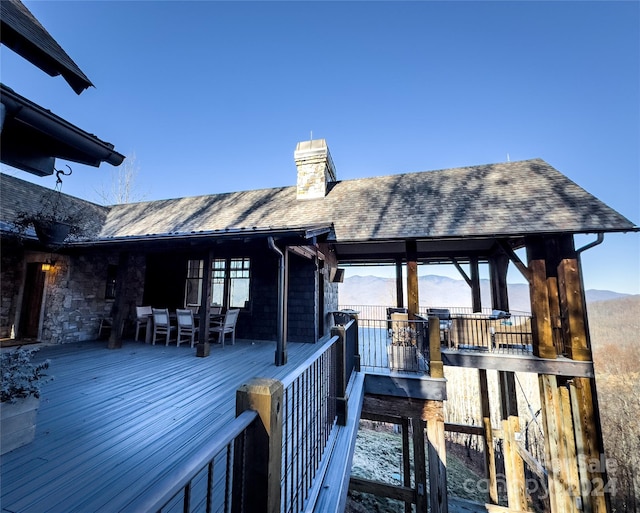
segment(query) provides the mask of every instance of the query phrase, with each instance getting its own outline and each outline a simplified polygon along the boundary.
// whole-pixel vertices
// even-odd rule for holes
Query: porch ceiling
[[[479,239],[457,238],[459,239],[416,240],[418,261],[447,261],[453,258],[464,260],[472,256],[480,258],[487,258],[496,250],[496,240],[491,238]],[[389,241],[353,242],[335,243],[335,249],[340,263],[377,263],[392,262],[398,259],[406,260],[406,240],[392,240]]]

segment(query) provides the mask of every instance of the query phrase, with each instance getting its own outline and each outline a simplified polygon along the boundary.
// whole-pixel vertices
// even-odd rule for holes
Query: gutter
[[[119,166],[123,161],[125,157],[114,149],[114,145],[103,141],[16,93],[4,84],[0,84],[0,89],[2,96],[2,103],[6,110],[3,126],[10,119],[49,136],[55,141],[66,144],[84,154],[87,158],[83,161],[78,162],[96,167],[102,162],[106,162],[114,166]],[[67,160],[74,160],[66,156],[58,156]],[[88,161],[89,157],[94,160],[97,164]]]

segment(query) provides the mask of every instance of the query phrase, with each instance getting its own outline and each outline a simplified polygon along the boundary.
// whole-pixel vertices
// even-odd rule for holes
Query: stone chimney
[[[297,168],[297,199],[316,199],[326,197],[329,182],[336,181],[336,177],[334,165],[327,146],[325,139],[318,139],[307,141],[299,142],[294,153],[294,157]]]

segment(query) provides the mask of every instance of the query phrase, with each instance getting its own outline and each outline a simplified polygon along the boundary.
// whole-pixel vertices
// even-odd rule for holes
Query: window
[[[248,304],[250,297],[250,258],[235,258],[230,260],[229,277],[229,308],[245,308]]]
[[[217,259],[213,261],[212,271],[211,296],[211,304],[214,305],[224,306],[226,274],[226,259]]]
[[[199,306],[202,293],[203,271],[203,260],[188,260],[187,265],[187,275],[185,289],[185,306]]]
[[[107,268],[107,276],[105,294],[105,299],[115,299],[116,293],[117,272],[118,266],[116,265],[109,264]]]
[[[228,308],[247,308],[250,298],[250,258],[242,257],[240,258],[214,259],[212,263],[211,294],[211,304]],[[188,264],[185,297],[186,306],[193,306],[200,305],[200,299],[202,292],[203,270],[203,260],[189,260]]]

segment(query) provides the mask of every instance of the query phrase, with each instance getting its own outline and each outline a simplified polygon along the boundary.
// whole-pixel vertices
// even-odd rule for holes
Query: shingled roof
[[[113,206],[100,235],[101,238],[142,237],[154,234],[179,234],[244,229],[262,229],[270,227],[298,227],[306,225],[333,223],[337,241],[365,241],[416,238],[444,238],[510,236],[564,232],[571,233],[610,232],[635,230],[634,224],[580,187],[542,160],[533,160],[339,181],[332,184],[326,197],[313,200],[296,200],[296,187],[275,188]]]
[[[577,185],[541,159],[333,182],[325,198],[310,200],[297,200],[295,186],[117,205],[110,208],[96,240],[109,241],[228,233],[240,231],[253,232],[294,229],[322,225],[333,225],[336,242],[353,242],[414,239],[513,237],[534,234],[620,232],[638,230],[633,223]]]
[[[25,6],[18,0],[1,0],[0,5],[0,38],[1,42],[51,76],[61,75],[78,95],[87,88],[93,85],[77,65]]]

